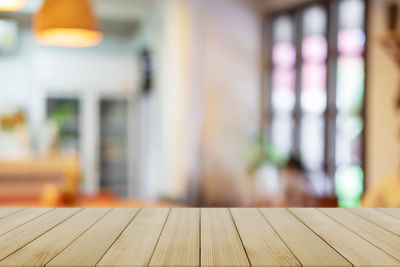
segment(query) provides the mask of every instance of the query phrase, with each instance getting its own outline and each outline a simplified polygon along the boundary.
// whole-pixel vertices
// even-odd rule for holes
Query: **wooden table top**
[[[0,266],[201,266],[373,266],[400,266],[400,209],[301,209],[209,208],[140,208],[59,208],[55,209],[39,208],[2,208],[0,212]]]

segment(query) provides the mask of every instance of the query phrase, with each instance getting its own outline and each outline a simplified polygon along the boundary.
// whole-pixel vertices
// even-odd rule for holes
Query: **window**
[[[317,2],[297,8],[288,12],[275,15],[270,22],[269,62],[268,115],[267,139],[274,151],[284,163],[292,154],[300,158],[307,171],[308,177],[316,193],[321,196],[337,195],[340,206],[358,206],[363,190],[364,178],[363,157],[364,107],[365,75],[365,23],[366,5],[364,0],[334,0]]]
[[[76,155],[79,151],[79,146],[81,134],[80,123],[81,116],[80,105],[80,99],[77,97],[70,97],[57,96],[53,97],[46,98],[46,104],[47,118],[55,124],[57,128],[57,137],[56,148],[57,152],[63,153],[72,154]]]
[[[16,21],[12,20],[4,19],[0,18],[0,54],[6,54],[12,52],[16,49],[18,41],[18,25]]]

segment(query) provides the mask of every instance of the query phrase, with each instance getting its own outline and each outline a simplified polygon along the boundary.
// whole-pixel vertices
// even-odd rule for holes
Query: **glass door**
[[[123,99],[101,99],[100,102],[100,160],[100,184],[102,189],[110,190],[111,191],[118,196],[125,197],[128,195],[128,179],[129,175],[128,166],[128,132],[129,128],[128,117],[128,101]]]

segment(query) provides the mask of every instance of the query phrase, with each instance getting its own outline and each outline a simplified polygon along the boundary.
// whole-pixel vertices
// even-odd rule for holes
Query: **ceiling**
[[[100,19],[105,20],[117,21],[126,22],[136,22],[146,15],[150,8],[154,5],[157,0],[91,0],[94,10],[97,15]],[[24,8],[18,12],[27,14],[31,14],[35,12],[42,4],[43,0],[27,0]]]
[[[91,0],[94,11],[101,20],[121,22],[136,22],[142,19],[157,2],[168,1],[171,0]],[[313,1],[314,0],[239,0],[242,1],[248,1],[253,3],[256,8],[264,14],[286,9],[294,6]],[[24,8],[19,13],[33,14],[41,5],[43,0],[27,0]]]
[[[264,13],[270,13],[277,12],[291,8],[308,2],[314,1],[316,0],[252,0],[259,10],[263,12]]]

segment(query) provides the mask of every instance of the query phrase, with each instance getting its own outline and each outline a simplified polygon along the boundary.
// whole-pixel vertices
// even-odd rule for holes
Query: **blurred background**
[[[400,1],[382,0],[146,0],[0,0],[0,206],[334,206],[347,207],[368,206],[400,206],[400,97],[400,12]]]

